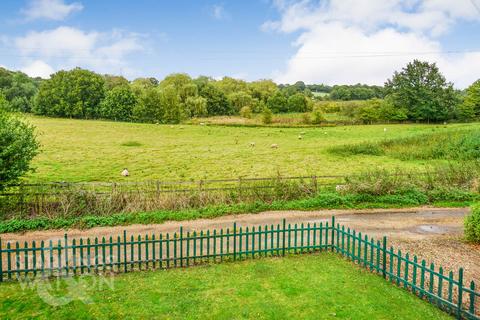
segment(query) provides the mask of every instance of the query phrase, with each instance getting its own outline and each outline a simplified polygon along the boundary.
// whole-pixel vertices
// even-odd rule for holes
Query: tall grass
[[[317,177],[305,178],[301,177],[293,179],[279,177],[268,179],[253,179],[162,182],[158,181],[137,183],[110,184],[106,183],[48,184],[19,186],[0,196],[0,220],[7,220],[12,218],[65,217],[78,217],[86,215],[106,216],[121,212],[136,212],[160,210],[184,210],[222,204],[226,205],[242,203],[285,201],[313,196],[319,191],[319,183]]]
[[[346,145],[329,148],[329,152],[344,156],[362,155],[387,156],[403,160],[431,160],[436,159],[459,160],[471,160],[480,159],[480,130],[475,129],[469,130],[459,130],[447,132],[431,133],[418,135],[411,137],[390,139],[377,142],[366,142],[358,144]]]
[[[427,197],[429,201],[467,201],[472,199],[472,195],[478,195],[480,192],[480,161],[471,161],[465,162],[461,161],[433,166],[424,171],[413,171],[399,170],[392,172],[380,169],[367,171],[363,173],[346,177],[346,182],[341,192],[345,194],[363,194],[376,196],[394,194],[399,194],[417,192]]]

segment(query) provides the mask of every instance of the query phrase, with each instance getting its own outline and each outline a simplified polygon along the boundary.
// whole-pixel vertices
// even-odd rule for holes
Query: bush
[[[262,113],[262,122],[265,124],[271,124],[272,122],[272,111],[267,107],[265,107]]]
[[[480,205],[477,205],[472,208],[472,212],[470,215],[466,217],[465,222],[465,237],[470,241],[480,243]]]
[[[15,182],[24,174],[30,170],[30,162],[36,154],[39,146],[36,140],[33,127],[25,123],[16,117],[4,111],[0,110],[0,190]]]
[[[312,113],[312,118],[311,123],[314,124],[320,124],[325,121],[325,117],[324,117],[322,112],[320,108],[316,106]]]
[[[241,108],[240,113],[241,117],[249,119],[252,117],[252,111],[250,107],[249,106],[245,106]]]

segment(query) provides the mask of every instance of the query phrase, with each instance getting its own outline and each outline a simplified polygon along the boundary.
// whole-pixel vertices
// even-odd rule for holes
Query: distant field
[[[59,285],[42,282],[32,287],[24,288],[16,283],[5,283],[0,286],[0,319],[92,319],[150,319],[154,318],[161,319],[452,319],[448,315],[403,289],[395,287],[381,277],[360,269],[349,262],[331,254],[324,254],[297,256],[279,259],[266,259],[162,271],[138,272],[116,276],[111,289],[96,276],[82,278],[78,280],[60,281]],[[65,304],[57,306],[48,305],[45,301]]]
[[[28,116],[28,120],[37,127],[43,151],[33,161],[37,171],[26,178],[30,181],[103,181],[122,180],[120,173],[125,166],[132,173],[128,180],[165,179],[197,179],[210,178],[270,176],[277,175],[314,175],[347,174],[374,168],[421,168],[433,161],[403,161],[397,158],[388,156],[360,155],[347,157],[326,151],[329,147],[368,141],[372,142],[399,137],[407,137],[430,132],[443,132],[460,128],[480,128],[480,124],[422,125],[384,125],[296,128],[240,127],[189,125],[162,125],[44,118]],[[272,149],[271,144],[278,144],[278,149]],[[255,143],[254,147],[250,146],[251,141]]]

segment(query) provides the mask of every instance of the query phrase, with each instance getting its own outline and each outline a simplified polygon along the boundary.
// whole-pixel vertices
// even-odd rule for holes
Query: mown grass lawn
[[[32,162],[37,171],[26,178],[30,181],[118,181],[123,179],[119,173],[126,167],[131,175],[128,180],[162,179],[191,179],[268,176],[283,175],[318,175],[347,174],[373,168],[397,168],[414,169],[424,167],[429,161],[404,161],[386,156],[363,155],[352,157],[344,157],[328,152],[328,148],[332,146],[416,135],[421,133],[451,130],[461,127],[480,127],[478,124],[426,125],[377,125],[318,128],[231,127],[219,126],[138,124],[100,121],[60,119],[27,116],[28,120],[37,127],[42,151]],[[278,149],[272,149],[271,144],[278,144]],[[255,141],[255,148],[249,145]]]
[[[81,289],[66,290],[64,281],[60,284],[61,289],[49,291],[51,295],[67,298],[80,297],[88,303],[77,300],[62,306],[50,306],[40,299],[38,292],[44,297],[49,296],[44,291],[31,288],[22,290],[18,283],[5,283],[0,286],[0,319],[7,319],[125,319],[297,319],[449,319],[448,315],[405,291],[333,254],[324,253],[315,255],[294,256],[286,258],[274,258],[164,271],[137,272],[115,276],[112,289],[106,286],[99,290],[98,277],[86,277]]]

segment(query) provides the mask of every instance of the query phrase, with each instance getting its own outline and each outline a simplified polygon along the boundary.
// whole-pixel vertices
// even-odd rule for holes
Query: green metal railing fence
[[[178,233],[171,234],[127,236],[125,230],[121,236],[104,238],[69,239],[66,233],[63,239],[20,244],[0,241],[0,281],[17,280],[38,276],[42,277],[67,276],[95,273],[102,273],[177,267],[186,267],[202,263],[249,259],[328,250],[344,256],[360,266],[378,274],[393,283],[406,289],[459,318],[480,320],[480,294],[472,280],[469,284],[464,281],[462,268],[455,274],[451,271],[447,273],[442,267],[436,268],[434,264],[427,265],[425,260],[418,261],[417,256],[403,255],[401,251],[387,246],[387,237],[377,240],[335,223],[336,218],[332,217],[332,222],[288,225],[285,220],[280,224],[261,227],[242,228],[234,224],[232,228],[211,231],[185,232],[181,227]]]

